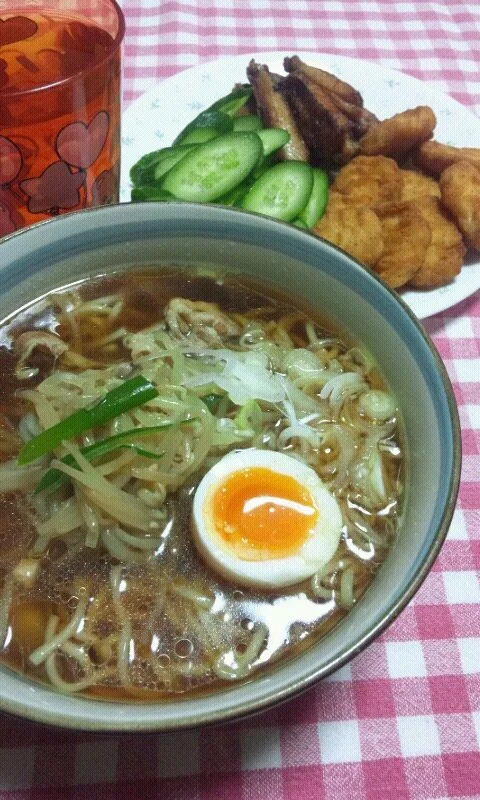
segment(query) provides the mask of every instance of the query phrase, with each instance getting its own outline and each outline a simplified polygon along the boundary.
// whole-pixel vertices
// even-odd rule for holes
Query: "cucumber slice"
[[[192,144],[188,145],[174,146],[170,148],[166,148],[163,158],[157,163],[154,169],[152,185],[159,183],[165,174],[179,161],[189,152],[193,150],[198,145]]]
[[[313,171],[311,166],[305,162],[292,160],[275,164],[256,180],[242,201],[242,208],[289,222],[297,218],[309,200],[313,184]],[[187,159],[191,156],[187,155]]]
[[[148,185],[135,187],[131,191],[131,200],[134,202],[164,201],[173,200],[177,199],[170,193],[159,187]]]
[[[309,228],[306,224],[300,217],[295,218],[292,223],[295,226],[304,230],[309,230]]]
[[[251,184],[247,181],[243,181],[232,189],[228,193],[217,200],[216,202],[222,205],[239,207]]]
[[[153,177],[154,171],[156,166],[162,157],[161,154],[164,150],[160,150],[148,153],[143,156],[131,167],[129,176],[132,183],[135,186],[141,185],[150,182]]]
[[[206,110],[211,111],[220,111],[232,117],[245,105],[252,96],[253,92],[251,85],[247,84],[236,86],[232,91],[232,92],[216,101]]]
[[[241,115],[233,119],[233,131],[258,131],[264,128],[263,121],[260,116],[256,115]]]
[[[232,130],[233,124],[232,117],[242,108],[252,95],[252,87],[248,85],[242,85],[235,88],[231,93],[224,97],[219,99],[206,109],[201,112],[185,127],[175,139],[174,144],[186,143],[186,140],[191,143],[200,143],[208,141],[208,138],[213,138],[213,135],[209,137],[207,133],[201,134],[200,132],[192,133],[198,129],[214,129],[216,135],[220,135]]]
[[[200,128],[195,128],[187,132],[180,140],[176,139],[174,144],[176,146],[176,142],[180,141],[181,145],[192,144],[190,145],[202,144],[214,138],[225,131],[219,131],[213,127],[198,127]],[[228,131],[231,128],[227,128]]]
[[[324,170],[317,168],[312,168],[313,174],[313,185],[310,197],[305,207],[299,214],[299,219],[310,229],[315,225],[324,214],[328,199],[329,185],[328,175]]]
[[[277,150],[289,141],[290,137],[289,133],[283,129],[275,128],[269,128],[256,131],[262,142],[263,148],[263,154],[255,168],[252,176],[255,180],[266,171],[266,169],[273,165],[277,160],[275,156],[275,151]]]
[[[231,131],[233,127],[233,122],[230,116],[219,110],[215,110],[207,109],[201,113],[183,129],[173,142],[173,145],[193,143],[202,143],[214,137]]]
[[[161,187],[179,199],[197,202],[210,202],[220,198],[244,180],[258,162],[262,152],[262,144],[256,132],[229,132],[197,147],[178,162],[167,174]]]
[[[257,135],[260,137],[263,146],[264,156],[266,157],[288,143],[290,139],[290,135],[286,130],[279,128],[266,128],[257,131]]]
[[[133,165],[130,171],[130,180],[134,186],[141,186],[155,183],[155,176],[157,168],[160,169],[160,165],[166,160],[170,160],[175,153],[177,160],[182,157],[194,147],[194,145],[184,145],[176,147],[168,147],[148,153],[141,158]],[[174,162],[170,162],[172,167]]]
[[[263,154],[251,174],[252,182],[255,181],[269,169],[275,164],[278,163],[277,162],[273,153],[268,156],[266,158]]]

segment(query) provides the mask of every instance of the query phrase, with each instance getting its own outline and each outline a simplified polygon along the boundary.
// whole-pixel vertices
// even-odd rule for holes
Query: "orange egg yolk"
[[[308,490],[293,477],[262,467],[251,467],[231,473],[215,490],[212,500],[212,511],[215,527],[219,536],[232,547],[240,558],[251,560],[286,557],[298,551],[304,543],[318,518],[318,511]]]

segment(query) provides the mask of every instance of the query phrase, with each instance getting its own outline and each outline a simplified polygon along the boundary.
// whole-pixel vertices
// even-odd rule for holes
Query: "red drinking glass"
[[[121,53],[125,26],[123,15],[115,0],[0,0],[0,237],[40,220],[81,208],[118,202],[120,163]]]

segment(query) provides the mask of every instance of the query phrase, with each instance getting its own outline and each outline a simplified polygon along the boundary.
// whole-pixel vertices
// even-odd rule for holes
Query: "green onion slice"
[[[139,375],[128,380],[119,386],[108,392],[92,407],[80,409],[67,417],[55,425],[48,428],[25,444],[20,451],[18,458],[18,465],[25,465],[56,448],[62,441],[69,440],[86,431],[100,426],[112,419],[133,408],[141,405],[158,396],[158,392],[155,386],[143,376]]]
[[[193,417],[174,423],[167,421],[159,425],[133,428],[86,446],[79,448],[82,455],[90,461],[103,456],[120,448],[131,448],[139,455],[149,458],[160,458],[165,454],[161,452],[155,452],[147,450],[133,443],[129,443],[128,440],[152,435],[178,424],[182,425],[194,422],[199,418]],[[57,468],[51,468],[44,475],[35,488],[35,495],[44,490],[55,491],[65,483],[70,482],[70,477]],[[78,468],[78,464],[72,454],[68,454],[60,460],[67,465]]]

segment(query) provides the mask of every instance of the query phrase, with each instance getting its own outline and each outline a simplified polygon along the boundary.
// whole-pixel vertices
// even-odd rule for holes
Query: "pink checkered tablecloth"
[[[463,471],[459,500],[449,535],[435,566],[413,601],[381,637],[348,665],[296,700],[242,723],[167,735],[111,736],[58,732],[0,715],[0,800],[67,800],[152,797],[170,800],[401,800],[480,799],[480,297],[478,293],[449,310],[427,320],[425,324],[447,366],[459,406],[463,437]],[[353,56],[407,72],[450,94],[480,115],[480,4],[445,0],[436,2],[293,0],[123,0],[127,29],[124,76],[125,106],[161,80],[183,69],[221,56],[279,50],[289,54],[305,50]]]

